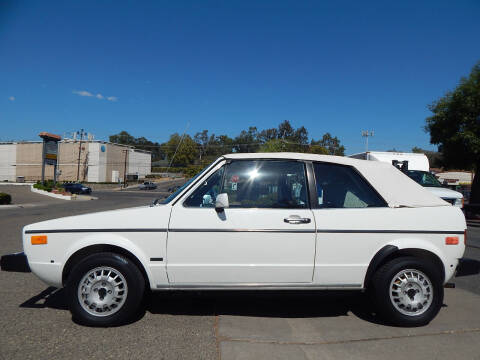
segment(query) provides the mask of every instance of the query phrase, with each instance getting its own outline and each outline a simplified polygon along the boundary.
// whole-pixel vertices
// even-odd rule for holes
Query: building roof
[[[59,135],[54,134],[46,132],[40,132],[38,136],[39,136],[45,139],[50,139],[54,140],[59,141],[61,140],[61,136]]]
[[[123,147],[128,148],[136,152],[150,153],[151,154],[152,152],[148,150],[140,149],[137,148],[133,145],[129,145],[107,142],[109,141],[97,140],[89,140],[86,139],[82,140],[82,144],[89,143],[95,143],[106,144]],[[0,142],[0,145],[5,145],[26,144],[40,144],[44,142],[40,140],[24,141],[19,140],[21,141],[14,141]],[[70,138],[65,138],[61,140],[60,139],[59,144],[66,143],[75,143],[79,142],[79,140],[69,139]]]

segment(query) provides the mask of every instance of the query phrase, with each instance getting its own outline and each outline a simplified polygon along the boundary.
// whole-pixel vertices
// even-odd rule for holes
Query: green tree
[[[217,145],[215,149],[216,150],[216,154],[214,154],[220,156],[218,155],[228,154],[233,152],[234,144],[234,139],[233,139],[226,135],[221,135],[216,137],[216,143]]]
[[[109,141],[113,143],[128,145],[134,146],[139,149],[150,151],[152,152],[152,161],[156,161],[164,158],[165,154],[160,144],[159,143],[150,141],[144,137],[135,138],[135,137],[131,135],[126,131],[121,131],[120,133],[113,135],[109,136]]]
[[[113,135],[109,136],[109,141],[113,143],[119,144],[130,145],[134,145],[136,141],[136,138],[128,133],[127,131],[121,131],[120,133]]]
[[[245,153],[246,152],[257,152],[261,143],[260,139],[259,139],[257,127],[249,127],[248,131],[242,130],[242,132],[236,137],[234,141],[235,143],[234,148],[235,152]]]
[[[427,118],[425,128],[430,134],[430,143],[438,145],[440,151],[443,155],[443,161],[446,167],[462,168],[475,171],[475,177],[472,186],[471,203],[480,203],[480,61],[473,68],[469,76],[461,79],[459,84],[453,91],[449,91],[441,98],[429,105],[429,110],[434,114]]]
[[[166,144],[165,143],[167,157],[169,161],[172,161],[172,166],[177,167],[184,167],[193,164],[197,157],[198,147],[197,149],[197,144],[189,135],[185,135],[182,142],[182,136],[177,133],[173,133],[170,137]]]
[[[318,146],[322,147],[327,150],[326,154],[331,155],[344,156],[345,151],[345,147],[344,146],[340,144],[340,140],[336,137],[332,137],[332,135],[328,132],[323,135],[322,139],[318,140],[312,140],[309,147]],[[315,152],[318,153],[324,153],[322,152]]]
[[[201,132],[197,132],[194,136],[194,140],[198,145],[199,151],[198,149],[199,156],[199,160],[201,161],[202,160],[202,156],[206,154],[207,150],[208,142],[209,141],[208,130],[204,130]]]
[[[278,138],[278,130],[275,128],[269,128],[271,129],[266,129],[261,131],[259,134],[259,139],[263,142],[265,143],[271,140],[279,139]]]
[[[315,144],[311,144],[308,148],[307,152],[310,153],[324,155],[330,155],[328,150],[323,146]]]
[[[288,143],[281,139],[273,139],[266,142],[260,146],[259,151],[260,152],[286,152],[290,151],[289,148]]]

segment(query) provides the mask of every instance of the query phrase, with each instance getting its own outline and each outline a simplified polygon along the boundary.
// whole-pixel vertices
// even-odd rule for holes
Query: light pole
[[[374,136],[374,131],[372,130],[370,131],[366,130],[362,130],[361,135],[366,138],[366,148],[367,158],[368,156],[368,138]],[[367,159],[368,161],[368,158]]]
[[[82,142],[84,134],[84,129],[81,129],[80,133],[79,150],[78,160],[77,171],[77,183],[79,180],[80,165],[81,159],[81,155],[82,147],[81,149],[82,143]]]

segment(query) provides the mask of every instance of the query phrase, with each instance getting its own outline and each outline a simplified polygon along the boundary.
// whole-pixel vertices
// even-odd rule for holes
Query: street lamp
[[[361,135],[366,138],[366,153],[368,153],[368,138],[374,136],[374,131],[372,130],[370,131],[366,130],[362,130]],[[368,157],[368,154],[367,155]]]

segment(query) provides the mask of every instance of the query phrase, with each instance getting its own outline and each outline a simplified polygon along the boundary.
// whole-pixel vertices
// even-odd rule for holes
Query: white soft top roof
[[[449,206],[449,204],[418,184],[392,165],[387,163],[382,162],[362,160],[345,157],[337,156],[297,153],[286,153],[241,153],[224,155],[223,157],[227,159],[288,159],[314,161],[332,163],[351,166],[357,169],[387,202],[390,207],[419,207],[442,206]]]

